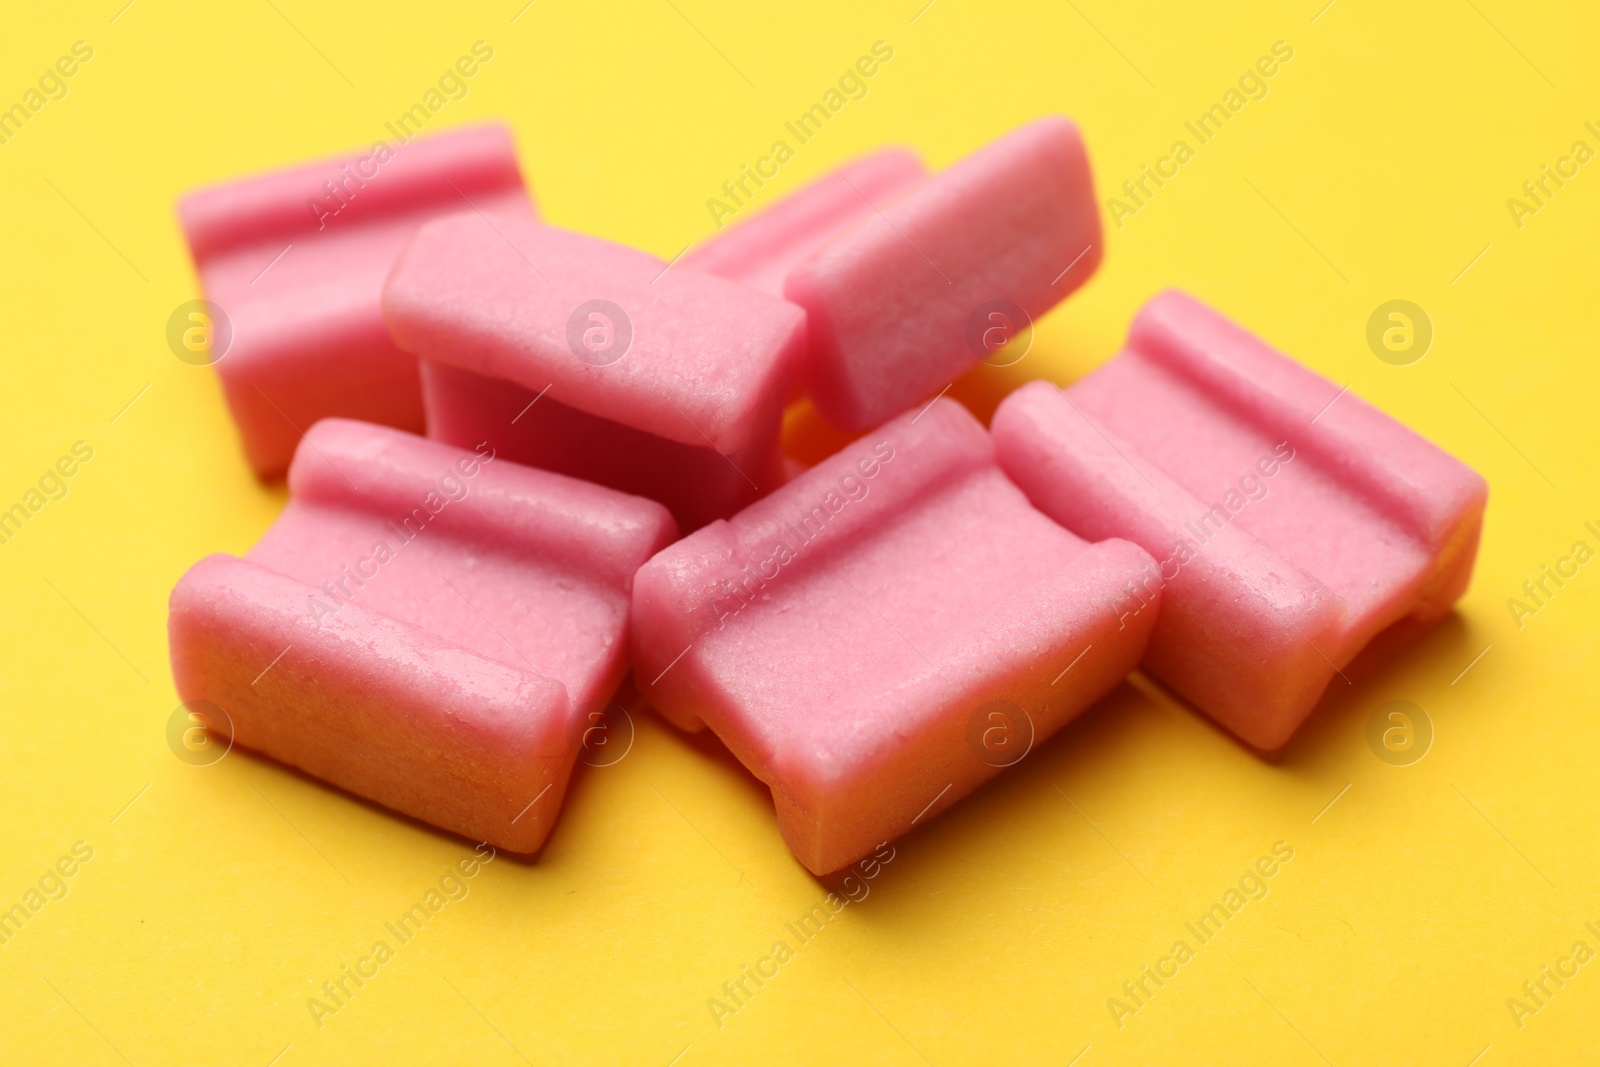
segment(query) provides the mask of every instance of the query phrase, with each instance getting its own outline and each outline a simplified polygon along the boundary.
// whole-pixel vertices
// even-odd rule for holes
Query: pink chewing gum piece
[[[804,473],[728,521],[716,522],[657,554],[636,574],[633,597],[634,677],[647,700],[682,729],[708,724],[740,760],[772,790],[782,834],[799,861],[817,875],[837,870],[972,791],[1115,685],[1139,661],[1156,618],[1154,610],[1119,620],[1114,603],[1124,585],[1152,561],[1128,541],[1085,542],[1034,510],[997,467],[987,433],[959,404],[946,399],[900,417]]]
[[[431,436],[461,445],[487,440],[511,459],[651,496],[667,504],[687,529],[731,513],[773,487],[782,465],[777,443],[781,409],[804,342],[804,317],[797,307],[746,286],[665,263],[652,255],[591,237],[528,222],[494,223],[470,214],[425,225],[395,266],[383,295],[385,315],[396,344],[424,359],[424,391]]]
[[[1075,124],[1055,116],[1016,129],[872,212],[788,273],[783,295],[806,309],[809,335],[806,386],[819,413],[843,430],[866,430],[940,388],[986,355],[985,333],[997,311],[1015,332],[1014,307],[1031,319],[1044,313],[1089,279],[1102,256],[1099,218],[1087,156]]]
[[[845,228],[873,214],[873,204],[881,204],[923,181],[929,173],[915,154],[905,149],[892,148],[870,153],[816,179],[734,226],[719,232],[681,257],[679,264],[734,280],[780,297],[789,271]]]
[[[519,170],[508,130],[482,125],[207,188],[184,196],[177,208],[207,299],[218,305],[231,322],[231,342],[216,365],[249,462],[261,478],[280,477],[288,467],[301,432],[323,417],[343,415],[421,432],[423,415],[415,358],[396,348],[383,323],[379,299],[389,268],[421,223],[442,214],[477,209],[498,217],[533,218],[533,209]]]
[[[1123,352],[1064,392],[1045,382],[1029,383],[1002,402],[992,425],[999,462],[1039,509],[1085,537],[1127,537],[1160,561],[1127,590],[1123,611],[1160,592],[1162,607],[1144,666],[1247,743],[1267,751],[1287,742],[1338,672],[1380,631],[1408,616],[1426,621],[1446,613],[1468,586],[1488,490],[1481,476],[1406,427],[1289,358],[1190,296],[1172,290],[1153,299],[1136,317]]]
[[[310,430],[289,472],[290,503],[245,560],[218,554],[195,564],[171,594],[169,634],[174,675],[183,700],[208,700],[227,712],[235,740],[357,794],[467,837],[518,852],[536,851],[552,828],[581,739],[626,673],[631,579],[637,567],[676,536],[671,516],[657,503],[509,462],[486,447],[471,453],[392,429],[346,420],[324,420]]]

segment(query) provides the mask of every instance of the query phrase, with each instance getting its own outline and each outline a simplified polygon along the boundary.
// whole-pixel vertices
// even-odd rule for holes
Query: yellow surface
[[[791,13],[711,0],[534,3],[347,5],[102,0],[84,5],[9,5],[0,37],[0,104],[18,99],[79,39],[94,55],[0,152],[6,387],[0,391],[0,506],[10,506],[80,439],[94,455],[0,552],[5,788],[0,791],[0,907],[20,901],[77,841],[94,854],[0,951],[0,1062],[88,1064],[614,1063],[1030,1063],[1539,1064],[1593,1062],[1600,963],[1591,961],[1518,1021],[1506,1002],[1600,929],[1595,651],[1600,565],[1591,563],[1518,628],[1506,602],[1600,523],[1600,425],[1594,415],[1600,163],[1590,162],[1519,228],[1506,201],[1581,140],[1600,150],[1596,20],[1589,6],[1481,0],[1183,5],[1157,12],[1099,0],[1017,5],[944,0],[804,4]],[[1082,121],[1104,200],[1184,137],[1195,158],[1108,238],[1106,265],[1087,288],[1041,323],[1033,352],[1009,372],[982,368],[957,389],[979,409],[1024,376],[1072,379],[1113,354],[1136,307],[1160,287],[1182,285],[1473,464],[1493,489],[1472,591],[1445,624],[1356,668],[1279,760],[1264,761],[1138,678],[979,794],[895,845],[895,859],[808,945],[785,929],[827,894],[785,851],[764,789],[723,753],[644,716],[625,760],[580,774],[540,861],[494,860],[404,946],[385,931],[472,848],[239,752],[203,769],[176,760],[164,734],[176,700],[166,666],[165,597],[186,566],[210,551],[245,551],[283,504],[247,473],[212,372],[176,360],[163,339],[169,313],[197,288],[170,206],[187,187],[372,142],[478,39],[496,51],[433,128],[503,115],[548,219],[672,256],[712,230],[705,202],[880,39],[895,55],[761,196],[763,202],[858,151],[901,140],[940,166],[1021,121],[1056,110]],[[1436,334],[1421,362],[1393,367],[1367,349],[1367,317],[1392,298],[1424,307]],[[1422,707],[1436,734],[1421,762],[1394,767],[1368,748],[1368,718],[1396,698]],[[1280,40],[1294,55],[1208,145],[1184,130]],[[1279,841],[1294,854],[1208,945],[1185,930]],[[706,1003],[782,939],[794,957],[718,1028]],[[1182,939],[1194,956],[1119,1027],[1107,1002]],[[339,1010],[315,1022],[307,1001],[384,939],[396,952]]]

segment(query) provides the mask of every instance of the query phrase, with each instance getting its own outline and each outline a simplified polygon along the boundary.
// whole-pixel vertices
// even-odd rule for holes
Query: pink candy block
[[[1119,622],[1111,601],[1151,559],[1127,541],[1085,542],[1039,514],[998,470],[986,432],[959,404],[942,399],[920,414],[908,413],[826,460],[728,521],[716,522],[655,555],[634,578],[634,677],[646,698],[680,728],[709,724],[738,758],[772,789],[782,833],[800,862],[818,875],[837,870],[951,804],[1021,756],[1119,681],[1142,656],[1156,612]]]
[[[522,853],[537,850],[553,825],[581,739],[627,671],[626,640],[632,577],[637,567],[676,536],[670,516],[656,503],[511,463],[487,447],[469,453],[395,430],[344,420],[325,420],[310,430],[289,472],[290,503],[245,560],[218,554],[195,564],[171,594],[169,634],[174,675],[183,700],[209,700],[228,713],[235,740],[365,797],[476,840]]]
[[[748,287],[666,263],[646,253],[552,227],[461,216],[425,226],[397,264],[383,293],[385,315],[396,343],[425,360],[424,386],[431,435],[461,445],[487,440],[512,459],[648,494],[668,505],[687,529],[727,514],[774,487],[781,464],[777,444],[782,405],[804,342],[804,317],[796,307]],[[505,395],[523,403],[512,413]],[[506,382],[521,389],[498,396]]]
[[[1336,675],[1379,631],[1408,616],[1425,620],[1445,614],[1467,587],[1479,537],[1487,485],[1475,472],[1398,422],[1305,368],[1186,294],[1170,291],[1152,300],[1134,320],[1124,352],[1064,392],[1045,382],[1029,383],[1002,402],[992,425],[999,462],[1037,507],[1083,537],[1127,537],[1160,561],[1128,586],[1122,598],[1123,617],[1152,615],[1158,594],[1162,604],[1145,667],[1251,745],[1270,751],[1286,742]]]
[[[383,322],[378,297],[395,258],[424,221],[447,213],[478,210],[500,217],[532,219],[533,212],[506,128],[488,125],[460,130],[204,189],[184,197],[177,208],[207,297],[231,320],[232,342],[216,365],[250,463],[261,477],[279,477],[288,466],[301,432],[327,415],[353,417],[419,431],[424,424],[415,359],[394,347]]]
[[[1064,118],[1045,118],[1015,130],[870,213],[788,273],[783,295],[806,309],[810,341],[806,386],[819,413],[843,430],[867,429],[941,388],[989,352],[983,334],[996,310],[1013,321],[1017,307],[1030,319],[1041,315],[1090,278],[1101,258],[1099,214],[1084,146],[1076,127]]]
[[[790,270],[843,230],[873,214],[873,204],[882,204],[926,179],[928,172],[914,153],[894,147],[868,154],[815,180],[727,230],[722,230],[684,255],[679,264],[747,284],[780,297]]]

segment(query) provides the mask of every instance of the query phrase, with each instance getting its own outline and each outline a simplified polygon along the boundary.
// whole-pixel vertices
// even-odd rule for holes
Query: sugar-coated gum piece
[[[384,291],[385,314],[395,341],[418,356],[540,391],[574,408],[681,443],[731,452],[742,447],[780,413],[786,384],[803,341],[803,315],[782,300],[715,276],[673,268],[650,254],[592,237],[534,223],[494,225],[468,214],[425,225],[397,263]],[[569,341],[570,322],[584,304],[603,299],[620,306],[631,327],[631,341],[619,357],[599,352],[595,364],[575,354]],[[621,322],[612,324],[617,344],[624,335]],[[580,315],[580,336],[591,321]]]
[[[1157,296],[1136,316],[1123,352],[1064,392],[1045,382],[1029,383],[1003,402],[992,425],[999,462],[1039,509],[1085,537],[1123,537],[1140,544],[1160,563],[1128,590],[1122,610],[1138,610],[1141,597],[1159,589],[1163,605],[1144,666],[1249,744],[1267,751],[1284,745],[1343,667],[1381,630],[1409,616],[1424,621],[1443,615],[1465,590],[1475,557],[1487,489],[1482,477],[1414,432],[1276,350],[1182,292]]]
[[[383,324],[379,300],[382,284],[394,260],[422,222],[446,213],[477,209],[495,217],[534,217],[507,128],[492,124],[462,129],[214,186],[187,194],[177,208],[207,298],[222,308],[231,324],[232,342],[216,365],[249,462],[261,478],[279,478],[288,466],[301,433],[322,417],[343,415],[421,432],[423,415],[415,358],[397,349]]]
[[[676,535],[666,509],[650,501],[512,463],[488,449],[467,452],[392,429],[344,420],[325,420],[311,429],[290,470],[291,500],[280,518],[244,560],[214,555],[191,569],[173,592],[169,625],[174,673],[183,700],[211,700],[228,714],[237,741],[373,800],[469,837],[522,853],[536,850],[552,827],[585,725],[601,710],[626,673],[630,580],[639,565]]]
[[[1156,610],[1119,620],[1115,604],[1125,583],[1151,562],[1143,550],[1125,541],[1086,542],[1039,514],[997,468],[986,432],[959,404],[941,399],[924,411],[909,412],[837,453],[731,519],[712,524],[656,554],[635,576],[633,631],[635,678],[647,700],[680,728],[711,727],[745,765],[772,789],[782,834],[799,860],[815,874],[833,872],[941,811],[998,772],[1001,764],[972,743],[990,725],[981,719],[990,702],[1007,701],[1031,720],[1030,740],[1015,715],[1001,723],[1016,746],[1041,741],[1119,681],[1142,656]]]
[[[476,427],[477,439],[503,440],[523,462],[629,485],[669,504],[689,526],[706,510],[725,516],[771,487],[739,460],[777,466],[777,426],[804,343],[804,315],[793,305],[747,286],[667,263],[632,248],[534,223],[492,224],[476,216],[440,220],[423,228],[396,265],[383,293],[386,319],[397,344],[429,362],[518,385],[545,399],[518,415],[517,423],[546,419],[540,407],[547,399],[594,417],[585,425],[553,413],[564,431],[534,426],[518,430],[505,422],[500,404],[480,404],[486,392],[469,390],[461,377],[429,376],[427,401],[431,426]],[[614,479],[607,472],[626,471],[637,464],[659,467],[661,481]],[[711,492],[702,474],[720,465],[736,477],[714,474],[721,491]],[[663,440],[693,449],[660,449]],[[586,465],[572,457],[601,457]]]
[[[747,284],[780,297],[789,271],[841,231],[872,214],[875,204],[882,204],[923,181],[928,172],[915,154],[903,148],[889,148],[867,154],[810,182],[767,207],[719,232],[682,256],[679,264]]]
[[[1102,256],[1100,223],[1086,152],[1075,124],[1054,116],[1032,122],[996,140],[870,213],[788,272],[783,295],[806,309],[809,340],[805,384],[818,411],[833,424],[852,431],[872,427],[941,388],[988,352],[969,337],[974,318],[986,319],[985,304],[1006,300],[1036,319],[1085,282],[1097,267]]]
[[[517,852],[534,852],[553,824],[573,761],[569,743],[573,718],[564,686],[531,671],[480,655],[421,629],[358,605],[349,605],[319,625],[305,610],[307,586],[264,567],[223,554],[201,560],[187,573],[172,595],[169,624],[173,671],[179,693],[186,701],[205,700],[225,709],[235,743],[273,756],[324,780],[435,825]],[[253,687],[250,682],[282,651],[284,655]],[[548,788],[550,793],[518,820],[518,813]]]

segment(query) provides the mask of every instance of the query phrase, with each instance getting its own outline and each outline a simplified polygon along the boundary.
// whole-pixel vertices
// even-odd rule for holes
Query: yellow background
[[[1593,1062],[1600,962],[1591,962],[1519,1029],[1505,1003],[1600,921],[1594,633],[1600,614],[1600,564],[1591,564],[1519,630],[1505,602],[1600,520],[1594,380],[1600,163],[1590,163],[1519,230],[1505,202],[1600,121],[1596,20],[1585,4],[1457,0],[1131,5],[1100,0],[1023,4],[951,0],[775,6],[707,0],[378,5],[245,0],[223,4],[106,0],[89,5],[8,4],[0,34],[0,102],[10,103],[78,39],[96,54],[0,154],[5,389],[0,389],[0,507],[12,504],[80,438],[96,455],[0,554],[4,776],[0,797],[0,906],[10,906],[79,839],[95,856],[0,954],[0,1062],[89,1064],[612,1063],[1034,1063],[1533,1064]],[[505,117],[546,218],[670,256],[711,232],[705,202],[879,39],[896,55],[763,194],[762,203],[855,153],[898,140],[940,166],[1024,120],[1058,110],[1082,122],[1103,200],[1158,156],[1279,39],[1295,57],[1143,210],[1109,233],[1099,276],[1040,325],[1033,352],[1008,372],[981,367],[956,389],[981,412],[1026,376],[1071,380],[1113,354],[1136,307],[1163,286],[1183,286],[1473,464],[1492,485],[1481,558],[1469,595],[1446,623],[1355,668],[1280,758],[1264,761],[1137,677],[979,794],[896,844],[896,858],[817,940],[800,948],[783,929],[826,893],[785,851],[764,789],[724,753],[638,715],[634,749],[616,766],[580,770],[552,839],[536,864],[499,858],[319,1030],[306,1002],[472,848],[247,754],[192,768],[169,752],[165,597],[186,566],[211,551],[244,552],[284,502],[247,472],[213,372],[176,360],[163,338],[169,313],[198,290],[171,204],[192,186],[368,144],[480,38],[496,54],[431,128]],[[1253,902],[1119,1030],[1106,1004],[1278,840],[1296,853]],[[1404,368],[1379,362],[1363,339],[1371,310],[1398,297],[1425,307],[1437,334],[1425,359]],[[1391,767],[1367,747],[1367,719],[1391,698],[1424,708],[1437,735],[1420,763]],[[782,937],[797,957],[719,1030],[705,1002]]]

